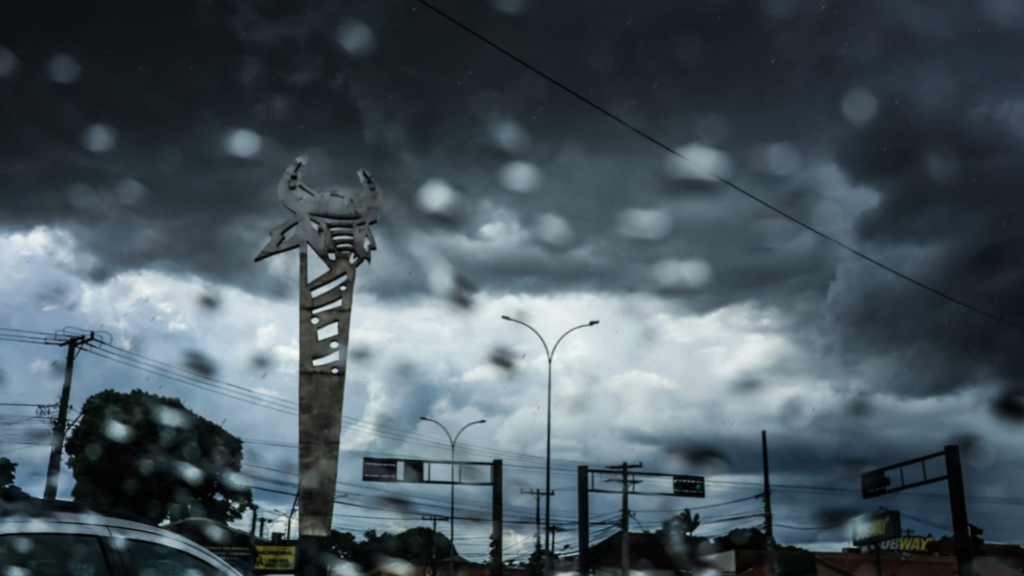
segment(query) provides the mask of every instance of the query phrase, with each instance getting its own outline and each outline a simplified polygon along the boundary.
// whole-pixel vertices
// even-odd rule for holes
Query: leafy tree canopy
[[[107,389],[90,397],[83,406],[81,420],[67,441],[68,462],[76,481],[72,494],[76,501],[89,505],[124,511],[157,523],[168,519],[173,521],[191,517],[203,517],[225,522],[237,520],[252,503],[250,489],[232,482],[232,474],[240,472],[242,461],[242,441],[219,426],[191,412],[177,398],[168,398],[136,390],[126,394]]]
[[[382,557],[399,558],[420,565],[430,565],[432,556],[432,540],[436,557],[436,562],[440,564],[448,558],[450,540],[442,534],[425,527],[416,527],[394,535],[386,532],[378,534],[375,530],[365,531],[363,540],[357,543],[353,534],[333,531],[330,541],[330,547],[335,554],[369,568],[375,567]]]
[[[17,500],[28,498],[28,495],[22,491],[22,489],[14,485],[15,481],[16,469],[18,464],[5,457],[0,457],[0,500],[6,501]]]

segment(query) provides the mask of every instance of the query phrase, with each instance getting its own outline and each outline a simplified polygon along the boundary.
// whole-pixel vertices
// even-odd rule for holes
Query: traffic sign
[[[680,496],[685,496],[703,498],[705,497],[705,480],[703,476],[680,475],[673,475],[673,495]]]

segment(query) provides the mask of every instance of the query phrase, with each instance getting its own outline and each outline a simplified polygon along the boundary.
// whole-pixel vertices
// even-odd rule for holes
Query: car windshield
[[[11,522],[9,508],[30,502],[41,519],[54,510],[92,514],[90,541],[117,573],[160,574],[231,567],[244,574],[333,572],[436,576],[595,574],[938,576],[1024,571],[1021,434],[1024,423],[1024,202],[1018,189],[1024,178],[1024,1],[824,0],[474,0],[142,2],[15,2],[0,21],[0,538],[31,538],[39,573],[66,548],[58,533]],[[126,523],[197,546],[179,567],[174,546],[143,553],[114,541]]]

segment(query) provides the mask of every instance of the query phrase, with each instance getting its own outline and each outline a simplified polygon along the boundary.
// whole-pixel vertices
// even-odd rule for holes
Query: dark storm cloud
[[[6,226],[67,225],[98,258],[92,277],[147,265],[192,273],[279,295],[290,285],[250,261],[285,214],[272,191],[280,171],[299,151],[311,153],[310,183],[354,186],[357,167],[369,167],[385,189],[389,212],[376,232],[381,250],[360,289],[403,295],[426,288],[430,264],[408,247],[426,236],[459,276],[478,289],[539,291],[553,289],[660,290],[701,311],[745,300],[786,309],[796,320],[790,329],[810,339],[822,316],[843,336],[834,344],[856,365],[866,356],[889,379],[878,384],[903,391],[928,392],[1017,373],[1006,334],[860,263],[838,269],[835,250],[729,190],[668,176],[665,154],[412,2],[318,4],[305,9],[269,2],[189,3],[169,8],[115,4],[65,7],[57,14],[26,4],[4,22],[4,43],[19,61],[0,96],[6,129],[0,138]],[[830,184],[816,176],[842,142],[841,169],[882,193],[882,204],[857,225],[830,230],[955,293],[1011,316],[1019,311],[1014,197],[1010,188],[1015,137],[970,133],[976,115],[1021,129],[1018,76],[993,73],[1015,65],[1020,14],[999,3],[805,3],[776,0],[765,2],[662,2],[586,4],[530,2],[525,11],[510,15],[486,3],[444,3],[454,14],[589,97],[675,146],[697,141],[728,153],[736,180],[800,218],[817,223]],[[417,191],[429,178],[445,178],[458,193],[456,206],[439,219],[419,213]],[[500,174],[513,159],[539,167],[542,182],[532,194],[506,191]],[[572,236],[553,248],[534,230],[547,214],[563,218]],[[69,54],[80,68],[76,82],[52,81],[55,54]],[[766,144],[782,142],[783,171],[764,153]],[[632,218],[634,208],[667,215],[667,224]]]
[[[1024,316],[1024,237],[1018,224],[1024,215],[1019,189],[1024,175],[1019,159],[1024,151],[1024,137],[1001,111],[1014,100],[984,104],[968,100],[928,114],[888,104],[883,119],[843,143],[841,163],[854,179],[877,188],[882,194],[879,205],[865,214],[858,226],[858,235],[896,267],[997,316],[1019,322]],[[1021,333],[859,265],[850,265],[830,295],[825,309],[848,357],[875,358],[891,365],[881,372],[888,377],[874,384],[894,391],[937,393],[974,383],[999,382],[1020,389],[1024,366],[1020,352]]]

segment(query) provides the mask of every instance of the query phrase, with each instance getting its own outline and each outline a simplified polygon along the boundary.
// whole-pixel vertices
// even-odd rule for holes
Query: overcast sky
[[[707,501],[636,498],[641,527],[653,528],[673,510],[746,498],[760,492],[760,430],[768,430],[776,491],[776,522],[799,527],[833,526],[839,513],[890,506],[935,526],[904,519],[917,533],[947,534],[950,518],[944,490],[934,486],[903,497],[865,503],[856,492],[860,471],[960,444],[965,451],[970,518],[994,541],[1024,540],[1012,498],[1021,484],[1020,417],[1021,332],[950,303],[841,250],[706,176],[723,174],[791,215],[946,293],[1018,324],[1024,323],[1024,238],[1021,233],[1024,136],[1024,6],[1012,0],[971,2],[614,1],[436,0],[451,15],[695,161],[681,162],[415,2],[236,2],[21,4],[0,21],[0,327],[49,331],[68,325],[110,331],[115,345],[184,368],[208,361],[217,379],[294,400],[297,384],[297,259],[291,254],[253,263],[271,228],[287,219],[274,190],[281,171],[300,153],[311,157],[306,181],[319,186],[358,186],[357,169],[369,169],[385,191],[385,207],[372,264],[361,267],[356,288],[339,478],[355,504],[387,508],[359,478],[362,454],[446,458],[440,431],[417,420],[427,414],[453,426],[484,417],[489,423],[465,432],[466,458],[506,458],[508,520],[532,520],[532,501],[519,488],[543,488],[545,357],[533,333],[499,319],[505,313],[532,323],[550,339],[593,318],[601,323],[567,337],[554,362],[554,515],[559,522],[575,521],[574,465],[642,461],[645,471],[709,474]],[[181,396],[187,406],[245,440],[295,442],[296,419],[83,353],[77,366],[72,405],[107,387]],[[10,402],[54,402],[59,394],[63,349],[2,342],[3,398]],[[413,490],[414,506],[385,511],[338,506],[337,525],[357,531],[419,525],[420,513],[445,513],[446,489]],[[19,484],[41,494],[46,447],[10,444],[25,437],[6,433],[0,453],[20,462]],[[287,448],[248,443],[245,462],[294,472],[297,454]],[[782,542],[833,548],[848,540],[847,531],[778,529]],[[487,489],[459,489],[466,516],[487,517]],[[487,526],[465,525],[464,551],[485,553]],[[285,490],[294,477],[247,467],[256,484]],[[750,500],[705,511],[706,520],[746,514],[762,504]],[[614,516],[617,498],[593,495],[594,519]],[[265,509],[288,510],[288,496],[256,492]],[[704,535],[761,522],[749,519],[706,524]],[[528,550],[532,526],[508,524],[523,543],[505,554]],[[837,487],[851,492],[798,490],[791,486]]]

